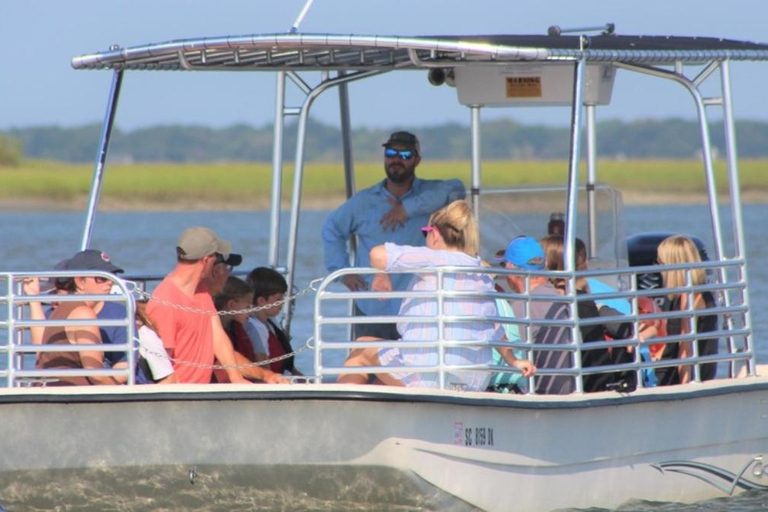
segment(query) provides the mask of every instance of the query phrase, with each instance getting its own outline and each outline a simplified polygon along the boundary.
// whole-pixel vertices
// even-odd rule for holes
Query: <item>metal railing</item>
[[[570,363],[556,368],[538,368],[536,376],[527,380],[527,393],[535,393],[538,379],[542,377],[566,377],[573,380],[575,392],[583,391],[583,378],[596,374],[633,372],[638,386],[643,386],[643,372],[682,365],[692,365],[692,381],[702,381],[700,365],[710,363],[718,364],[718,379],[755,374],[756,362],[749,316],[746,284],[741,278],[745,264],[742,259],[688,265],[675,265],[593,270],[577,272],[527,272],[495,267],[470,268],[444,267],[418,270],[410,273],[435,276],[435,291],[351,292],[337,284],[345,274],[376,274],[374,269],[348,269],[337,271],[326,278],[316,293],[314,322],[315,378],[319,381],[351,373],[379,374],[397,372],[430,374],[440,389],[463,389],[462,376],[478,372],[488,375],[520,373],[517,369],[503,364],[449,364],[445,356],[458,349],[493,350],[497,348],[510,348],[526,359],[535,360],[537,354],[549,352],[568,352]],[[133,276],[130,283],[103,272],[36,272],[0,273],[0,353],[6,354],[5,364],[0,367],[0,375],[9,387],[40,384],[67,377],[116,377],[134,384],[138,345],[131,342],[124,344],[49,345],[32,343],[30,333],[34,327],[95,325],[125,327],[128,340],[135,340],[134,304],[130,285],[137,282],[153,282],[162,276]],[[349,301],[359,299],[393,300],[422,299],[436,302],[438,314],[430,316],[409,316],[406,321],[434,325],[438,334],[435,339],[408,340],[354,341],[350,335],[350,326],[375,323],[401,324],[407,318],[396,314],[384,316],[349,316]],[[634,334],[626,339],[582,342],[580,328],[608,322],[629,322],[636,334],[642,322],[652,320],[692,319],[704,315],[716,315],[719,320],[714,331],[696,333],[696,321],[691,321],[693,333],[656,337],[645,343]],[[28,304],[35,302],[72,302],[76,301],[113,301],[125,305],[127,318],[118,320],[71,320],[31,319]],[[100,276],[111,280],[117,293],[106,295],[25,295],[22,290],[23,280],[32,277],[51,279],[77,276]],[[414,366],[345,367],[343,363],[348,351],[368,347],[418,349],[438,354],[437,364]],[[57,352],[75,352],[81,350],[125,353],[129,367],[124,369],[45,369],[36,367],[36,355]],[[655,298],[670,293],[691,294],[710,291],[716,298],[715,306],[705,310],[663,311],[641,314],[637,304],[641,297]],[[444,285],[446,275],[464,272],[492,275],[498,282],[509,276],[520,276],[524,284],[523,291],[480,292],[449,290]],[[673,289],[637,289],[638,275],[682,268],[688,273],[695,268],[704,268],[714,281],[696,286],[688,285]],[[721,349],[715,355],[699,355],[697,343],[692,343],[693,358],[653,361],[641,358],[641,349],[648,343],[671,344],[717,338]],[[446,326],[472,322],[488,323],[500,326],[514,326],[521,334],[521,341],[487,340],[452,340],[445,337]],[[449,314],[444,305],[456,300],[503,301],[517,302],[525,313],[517,316],[470,316]],[[589,300],[600,302],[615,300],[627,301],[631,313],[620,317],[578,318],[577,302]],[[593,350],[617,349],[624,347],[634,355],[629,363],[582,367],[582,355]],[[581,277],[621,283],[614,292],[573,295],[576,280]],[[568,291],[562,295],[540,295],[528,293],[537,277],[564,280]],[[569,314],[559,319],[534,318],[530,313],[532,305],[543,301],[564,306]],[[526,341],[535,339],[535,332],[544,328],[568,330],[569,337],[566,343],[556,344]]]
[[[122,380],[129,384],[135,384],[136,352],[138,348],[131,340],[135,340],[135,306],[132,294],[124,281],[109,273],[98,271],[55,271],[51,272],[0,272],[0,354],[6,354],[4,364],[0,363],[0,378],[4,379],[7,387],[44,385],[64,378],[79,377],[110,377]],[[32,343],[32,328],[63,327],[75,327],[79,326],[122,327],[126,329],[126,343],[60,344]],[[31,318],[30,303],[41,303],[51,309],[54,305],[69,302],[116,302],[125,306],[126,312],[125,319],[51,319],[47,317],[36,319]],[[125,354],[127,364],[125,368],[106,368],[95,369],[79,368],[38,368],[37,359],[43,354],[81,351],[107,352],[121,352]],[[22,292],[25,279],[36,278],[43,282],[76,277],[102,277],[112,282],[112,293],[104,295],[66,294],[55,294],[55,290],[37,295],[27,295]]]
[[[556,351],[569,353],[570,364],[556,368],[539,367],[535,376],[527,379],[527,393],[535,393],[540,377],[568,377],[574,381],[573,390],[583,392],[583,379],[590,375],[609,373],[633,372],[638,387],[644,387],[644,373],[684,365],[693,367],[691,382],[701,382],[701,364],[710,363],[718,364],[718,379],[755,374],[756,362],[749,316],[746,284],[741,278],[745,264],[744,260],[727,260],[684,265],[665,265],[567,272],[532,272],[492,267],[475,268],[445,267],[414,270],[408,274],[435,276],[435,291],[350,292],[340,286],[341,277],[352,273],[369,275],[379,272],[372,269],[344,269],[330,274],[318,289],[315,306],[315,375],[327,380],[346,374],[377,374],[402,372],[437,375],[437,387],[441,389],[461,389],[461,375],[467,372],[484,372],[490,376],[497,373],[520,373],[517,369],[504,365],[483,364],[445,365],[445,354],[458,347],[490,348],[509,347],[533,362],[538,354]],[[481,340],[450,340],[441,336],[446,326],[478,321],[516,326],[526,340],[534,340],[536,331],[545,328],[567,330],[570,334],[567,342],[558,344],[524,341],[516,342]],[[437,364],[414,366],[382,366],[348,367],[343,364],[347,351],[370,347],[431,350],[437,354]],[[391,315],[381,316],[349,316],[348,301],[360,299],[394,300],[431,299],[437,303],[438,315],[424,317]],[[414,322],[437,325],[438,339],[359,341],[351,339],[349,326],[380,323],[397,324]],[[498,282],[509,276],[521,276],[525,285],[523,292],[472,292],[445,289],[445,274],[462,273],[491,274]],[[503,300],[518,302],[525,314],[514,318],[500,316],[479,318],[444,314],[442,307],[446,300]],[[641,297],[658,298],[671,293],[691,295],[710,291],[715,298],[715,306],[702,310],[662,311],[642,315],[637,304]],[[637,289],[637,275],[684,269],[691,284],[690,271],[704,268],[712,281],[697,286],[691,285],[668,289]],[[643,343],[637,335],[643,321],[676,319],[690,323],[693,332],[680,335],[657,336]],[[581,327],[616,322],[630,322],[633,335],[626,339],[583,342],[581,336]],[[610,300],[627,301],[631,314],[614,317],[578,318],[577,303],[583,301],[605,302]],[[675,344],[692,341],[692,358],[651,360],[642,356],[648,344]],[[620,364],[582,367],[582,356],[589,351],[603,349],[615,350],[623,347],[632,354],[632,361]],[[620,289],[606,293],[574,294],[576,279],[587,278],[620,283]],[[527,293],[533,280],[540,277],[566,281],[566,291],[561,295],[540,295]],[[530,314],[532,304],[542,301],[564,305],[568,315],[561,319],[534,318]],[[717,325],[714,331],[696,332],[697,317],[717,315]],[[698,350],[699,340],[718,339],[719,351],[712,355],[699,355]],[[343,303],[346,307],[334,307],[334,303]]]

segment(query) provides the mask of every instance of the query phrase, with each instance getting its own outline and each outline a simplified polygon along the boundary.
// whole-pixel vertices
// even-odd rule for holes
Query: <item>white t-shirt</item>
[[[267,325],[259,320],[251,317],[247,321],[245,324],[245,329],[251,342],[253,349],[255,353],[269,354],[268,345],[268,340],[269,334]]]
[[[160,380],[168,376],[174,372],[172,364],[168,357],[162,341],[156,332],[144,325],[138,329],[139,342],[140,346],[139,351],[141,355],[147,362],[150,368],[153,380]]]

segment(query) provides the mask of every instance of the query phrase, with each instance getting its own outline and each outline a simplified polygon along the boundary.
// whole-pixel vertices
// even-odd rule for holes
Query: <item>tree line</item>
[[[201,126],[163,125],[127,131],[114,129],[109,158],[117,162],[169,162],[272,161],[272,125],[260,126],[236,125],[220,129]],[[626,121],[610,120],[597,123],[597,152],[599,157],[621,159],[666,158],[675,159],[696,158],[700,150],[699,122],[679,119],[652,120]],[[94,124],[76,127],[43,126],[11,129],[0,133],[0,165],[13,165],[3,161],[3,148],[20,158],[47,159],[68,162],[90,162],[95,159],[101,126]],[[483,157],[487,159],[567,159],[570,144],[568,128],[523,124],[510,119],[484,122],[481,134]],[[438,125],[406,128],[420,136],[424,157],[443,160],[465,160],[470,158],[470,140],[468,127],[457,122]],[[309,161],[341,161],[341,134],[338,128],[315,121],[309,121],[305,153]],[[768,157],[768,122],[739,121],[736,127],[739,156],[746,158]],[[381,158],[381,145],[391,132],[404,127],[388,128],[354,128],[352,140],[354,158],[360,161],[374,161]],[[286,126],[284,153],[289,160],[293,158],[297,132],[295,123]],[[722,155],[724,147],[723,123],[712,123],[710,129],[712,146]]]

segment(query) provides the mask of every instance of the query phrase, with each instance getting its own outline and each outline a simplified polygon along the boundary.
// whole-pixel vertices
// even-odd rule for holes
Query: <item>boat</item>
[[[24,316],[24,305],[37,298],[20,293],[19,280],[29,276],[52,277],[81,274],[51,271],[3,273],[7,366],[0,374],[8,383],[0,392],[4,434],[0,440],[0,501],[11,507],[26,485],[41,481],[103,494],[114,503],[143,499],[150,508],[162,499],[191,509],[236,488],[255,503],[277,508],[347,507],[550,511],[563,508],[615,508],[634,500],[688,503],[768,488],[763,456],[768,450],[768,369],[758,365],[752,330],[734,122],[729,68],[733,61],[768,61],[768,45],[715,38],[619,35],[611,24],[574,33],[553,26],[546,35],[398,36],[301,33],[298,22],[285,33],[185,39],[74,56],[73,69],[111,71],[112,79],[81,244],[89,248],[124,74],[155,71],[272,73],[277,77],[269,265],[283,270],[290,286],[314,294],[313,374],[303,384],[49,387],[38,385],[52,374],[28,367],[29,355],[47,349],[27,343],[25,331],[40,323]],[[661,296],[659,290],[639,285],[663,266],[630,266],[621,213],[621,193],[598,181],[595,120],[598,107],[609,104],[617,73],[636,73],[677,84],[687,90],[699,121],[702,152],[702,179],[706,186],[709,215],[713,242],[707,261],[684,268],[705,268],[711,278],[706,285],[682,287],[681,293],[709,290],[721,298],[712,313],[719,316],[720,353],[692,358],[691,363],[716,362],[719,378],[703,382],[698,370],[689,384],[585,393],[579,383],[590,368],[550,370],[576,379],[577,393],[562,395],[512,394],[467,391],[450,383],[448,366],[425,369],[441,375],[439,390],[335,384],[335,377],[347,371],[332,355],[360,346],[349,339],[349,325],[362,320],[348,315],[348,301],[376,295],[348,292],[336,284],[349,270],[336,271],[318,283],[297,283],[295,276],[307,123],[313,102],[324,92],[338,91],[347,195],[355,190],[347,87],[354,82],[401,71],[421,72],[432,84],[456,87],[458,101],[467,107],[471,123],[472,171],[469,197],[481,221],[484,250],[496,249],[511,238],[502,223],[532,214],[531,226],[544,226],[552,211],[562,211],[567,262],[572,262],[576,235],[588,240],[591,269],[578,271],[569,263],[557,276],[571,281],[582,276],[602,280],[613,289],[596,298],[626,300],[633,307],[626,320],[638,323],[637,298]],[[572,110],[567,183],[519,188],[487,188],[482,180],[481,112],[487,107],[567,105]],[[284,125],[289,116],[299,117],[289,226],[281,225]],[[725,125],[728,192],[717,190],[707,110],[719,108]],[[119,292],[107,300],[123,301],[131,312],[136,289],[151,290],[151,278],[114,279]],[[637,376],[666,364],[638,358],[624,366],[600,370],[634,372]],[[292,84],[305,96],[298,109],[286,103],[286,88]],[[564,322],[574,333],[588,321],[573,316]],[[673,318],[682,314],[663,310],[647,318]],[[499,297],[526,301],[529,297],[505,291]],[[286,231],[288,243],[282,260],[278,242]],[[525,202],[526,194],[546,195],[548,200]],[[497,268],[471,270],[500,274],[514,272]],[[287,307],[284,326],[290,328],[293,312]],[[583,347],[577,340],[567,348],[577,354]],[[586,181],[579,180],[582,161],[587,166]],[[561,299],[574,305],[577,297],[571,292]],[[641,351],[635,338],[622,341]],[[452,346],[450,340],[441,340],[439,350]],[[134,350],[122,347],[134,362]]]

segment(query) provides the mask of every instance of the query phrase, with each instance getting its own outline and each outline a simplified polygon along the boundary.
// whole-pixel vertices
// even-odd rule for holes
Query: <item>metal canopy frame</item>
[[[768,45],[711,38],[606,35],[589,37],[587,47],[582,46],[581,36],[435,36],[413,37],[283,33],[276,34],[187,39],[127,48],[114,47],[107,51],[79,56],[72,59],[74,69],[175,70],[202,70],[237,71],[302,69],[306,70],[375,69],[404,67],[412,69],[423,68],[427,63],[449,66],[464,63],[491,63],[520,61],[585,60],[589,62],[623,62],[655,65],[682,62],[688,64],[703,63],[713,60],[768,60]]]
[[[190,39],[124,49],[113,47],[105,52],[76,57],[71,61],[74,69],[110,69],[115,72],[95,168],[82,246],[88,247],[100,194],[107,153],[124,70],[152,70],[277,71],[269,266],[278,267],[283,154],[282,150],[284,118],[298,115],[299,122],[285,272],[290,290],[293,285],[302,185],[306,127],[312,105],[319,95],[338,86],[346,188],[348,198],[355,192],[347,87],[351,82],[396,70],[411,70],[494,64],[504,66],[516,62],[573,62],[574,76],[565,239],[565,270],[573,271],[578,186],[583,134],[586,129],[587,153],[587,202],[590,247],[595,243],[596,225],[594,190],[597,178],[595,147],[595,105],[584,104],[585,68],[589,62],[608,63],[616,68],[670,80],[683,86],[690,92],[699,118],[703,160],[717,259],[724,259],[724,252],[706,108],[719,105],[723,110],[734,235],[735,259],[744,259],[744,246],[734,124],[731,100],[729,60],[768,60],[768,45],[708,38],[677,38],[605,35],[601,36],[518,36],[410,37],[301,34],[281,34]],[[479,209],[481,178],[480,105],[470,105],[472,177],[471,191],[476,213]],[[285,104],[286,77],[305,95],[301,107],[290,107]],[[705,98],[698,88],[719,70],[721,96]],[[320,81],[313,87],[301,77],[300,72],[322,71]],[[685,75],[686,65],[703,68],[691,79]],[[286,308],[286,329],[290,328],[291,310]]]

